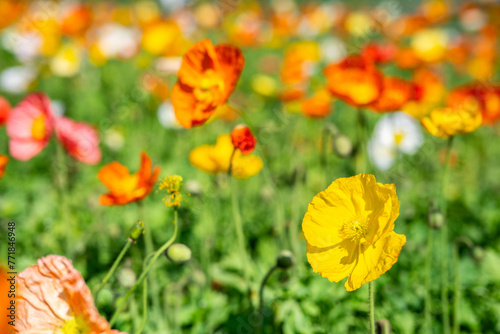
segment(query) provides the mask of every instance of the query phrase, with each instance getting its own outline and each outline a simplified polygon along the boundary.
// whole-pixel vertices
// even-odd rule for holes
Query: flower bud
[[[144,234],[145,228],[144,224],[142,221],[138,221],[131,229],[130,231],[129,238],[134,241],[137,241],[139,237],[143,234]]]
[[[333,145],[335,153],[341,157],[344,158],[351,156],[351,155],[353,151],[353,146],[351,140],[346,135],[342,134],[339,134],[334,137]]]
[[[278,254],[276,266],[282,269],[287,269],[293,266],[295,261],[294,258],[293,254],[288,250],[283,250]]]
[[[484,259],[485,255],[485,252],[483,248],[478,246],[474,246],[471,251],[471,255],[474,261],[479,263],[480,262]]]
[[[192,253],[189,247],[183,244],[179,243],[174,243],[165,251],[165,255],[169,261],[178,264],[184,263],[190,260],[191,258]]]
[[[244,125],[238,125],[231,131],[231,137],[232,143],[234,147],[240,150],[243,155],[248,155],[252,153],[257,143],[257,141],[250,129]]]
[[[441,229],[444,225],[446,222],[446,218],[439,208],[435,200],[431,200],[430,203],[430,207],[427,216],[427,222],[429,227],[433,229]]]
[[[389,320],[385,319],[382,319],[378,321],[377,320],[376,325],[377,333],[382,334],[391,334],[392,332],[391,324],[390,324]]]
[[[428,226],[432,228],[433,229],[440,229],[444,226],[446,222],[446,218],[444,214],[438,209],[432,209],[434,210],[430,210],[427,216],[427,218]]]

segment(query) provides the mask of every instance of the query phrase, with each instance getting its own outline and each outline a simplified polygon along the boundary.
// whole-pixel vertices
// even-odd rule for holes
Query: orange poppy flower
[[[16,333],[84,333],[119,334],[119,330],[112,330],[108,322],[99,313],[95,305],[90,291],[81,275],[73,266],[71,261],[61,256],[55,255],[50,255],[38,260],[37,264],[22,271],[18,276],[17,318],[15,327]]]
[[[9,160],[9,157],[5,155],[0,154],[0,180],[5,174],[5,169],[7,164]]]
[[[83,36],[88,29],[91,25],[93,17],[92,12],[90,8],[84,5],[78,5],[70,9],[67,13],[63,14],[61,25],[61,30],[63,34],[75,37]]]
[[[101,205],[122,205],[141,200],[151,192],[161,170],[157,165],[153,170],[151,159],[144,151],[141,155],[141,166],[138,172],[134,174],[130,174],[128,168],[117,162],[113,162],[101,168],[98,174],[98,179],[108,188],[110,192],[101,196],[99,201]]]
[[[2,320],[0,323],[0,333],[10,334],[14,332],[13,329],[14,327],[9,324],[8,322],[15,319],[11,319],[11,311],[10,309],[11,301],[15,300],[9,298],[10,283],[7,279],[9,278],[5,269],[0,264],[0,316]]]
[[[413,84],[402,79],[395,77],[384,77],[383,86],[384,87],[381,96],[371,104],[369,106],[370,109],[374,111],[379,112],[395,111],[401,109],[403,105],[413,98],[415,90],[415,88]]]
[[[327,89],[321,89],[316,92],[313,96],[302,101],[301,106],[301,110],[304,115],[311,118],[323,118],[329,115],[332,109],[331,106],[332,99]]]
[[[458,107],[461,105],[473,103],[477,103],[482,116],[482,120],[483,124],[492,124],[500,119],[500,86],[492,86],[482,85],[477,83],[477,84],[466,85],[453,89],[448,96],[447,105],[451,107]]]
[[[0,0],[0,13],[3,13],[0,17],[0,29],[2,29],[17,21],[19,17],[24,11],[27,6],[27,1],[11,0]]]
[[[358,55],[350,55],[341,62],[329,65],[325,68],[324,73],[328,80],[328,87],[331,93],[347,103],[356,107],[364,106],[373,102],[381,95],[383,87],[383,75],[375,66],[372,62],[367,61]]]
[[[362,48],[361,53],[362,57],[368,61],[371,61],[377,64],[384,64],[389,62],[393,60],[397,51],[396,45],[390,44],[383,44],[372,42],[367,44]]]
[[[173,88],[172,95],[172,102],[177,119],[183,127],[188,128],[204,124],[213,114],[218,106],[224,104],[234,89],[245,64],[244,58],[240,49],[230,45],[221,45],[213,46],[210,40],[205,39],[198,42],[184,55],[182,63],[178,73],[178,81]]]
[[[401,48],[397,50],[397,51],[394,58],[397,65],[399,67],[403,69],[410,69],[415,68],[422,64],[422,62],[417,56],[414,50],[410,48]]]
[[[412,81],[414,85],[414,94],[413,99],[404,105],[402,109],[407,113],[418,119],[420,119],[429,114],[431,110],[441,105],[446,93],[446,89],[443,83],[443,79],[438,74],[427,68],[420,68],[415,71]]]

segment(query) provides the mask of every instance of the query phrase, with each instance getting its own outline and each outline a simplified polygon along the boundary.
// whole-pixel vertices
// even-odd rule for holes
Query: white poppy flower
[[[383,115],[376,125],[371,139],[368,144],[368,153],[371,160],[380,170],[388,170],[393,164],[398,152],[411,155],[417,152],[417,151],[423,143],[423,137],[420,124],[411,116],[403,112],[396,112]]]

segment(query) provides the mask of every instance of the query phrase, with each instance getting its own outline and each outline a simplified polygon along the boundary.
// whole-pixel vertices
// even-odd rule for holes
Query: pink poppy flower
[[[61,256],[55,255],[50,255],[39,260],[36,265],[27,268],[18,275],[17,319],[15,329],[15,334],[42,333],[78,333],[101,334],[121,334],[118,330],[111,329],[107,320],[100,315],[95,305],[90,291],[81,275],[73,266],[71,261]]]
[[[43,93],[35,93],[29,95],[17,106],[12,110],[7,120],[6,126],[7,134],[10,138],[9,145],[9,150],[12,157],[19,160],[26,161],[37,155],[48,145],[53,127],[53,114],[50,103],[50,99]]]
[[[59,140],[67,152],[76,159],[85,164],[94,165],[101,161],[101,152],[99,146],[99,137],[97,131],[91,125],[81,122],[77,122],[65,117],[61,117],[56,120],[55,129],[57,139]]]

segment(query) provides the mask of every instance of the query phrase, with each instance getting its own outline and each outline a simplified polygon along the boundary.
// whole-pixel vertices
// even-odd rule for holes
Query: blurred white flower
[[[324,58],[327,62],[337,62],[343,59],[347,56],[347,51],[346,46],[343,41],[335,37],[329,37],[320,43],[321,53]]]
[[[109,148],[114,151],[118,151],[122,149],[124,147],[125,143],[125,139],[122,133],[118,130],[114,128],[110,128],[106,130],[105,130],[104,134],[103,139],[104,144]]]
[[[368,154],[373,164],[381,170],[388,170],[393,164],[398,152],[411,155],[417,152],[417,151],[423,143],[423,137],[420,125],[413,117],[403,112],[396,112],[383,115],[376,125],[372,137],[368,143]]]
[[[161,125],[166,128],[179,128],[180,126],[175,115],[173,107],[170,101],[165,101],[158,107],[157,114],[158,119]]]
[[[39,53],[41,46],[43,42],[43,38],[38,33],[34,32],[21,33],[13,30],[9,30],[4,32],[2,36],[2,43],[5,49],[13,53],[20,62],[25,63],[34,60]]]
[[[17,66],[13,67],[7,68],[0,74],[0,88],[5,91],[11,93],[21,93],[26,92],[29,87],[31,83],[35,80],[37,74],[35,69],[31,66]]]
[[[102,53],[106,58],[129,58],[135,55],[139,48],[140,32],[134,28],[130,28],[117,24],[107,24],[99,29],[98,34],[97,46]]]
[[[158,70],[165,73],[166,74],[176,74],[179,69],[181,65],[182,59],[182,57],[159,57],[156,61],[156,66],[157,70]]]

